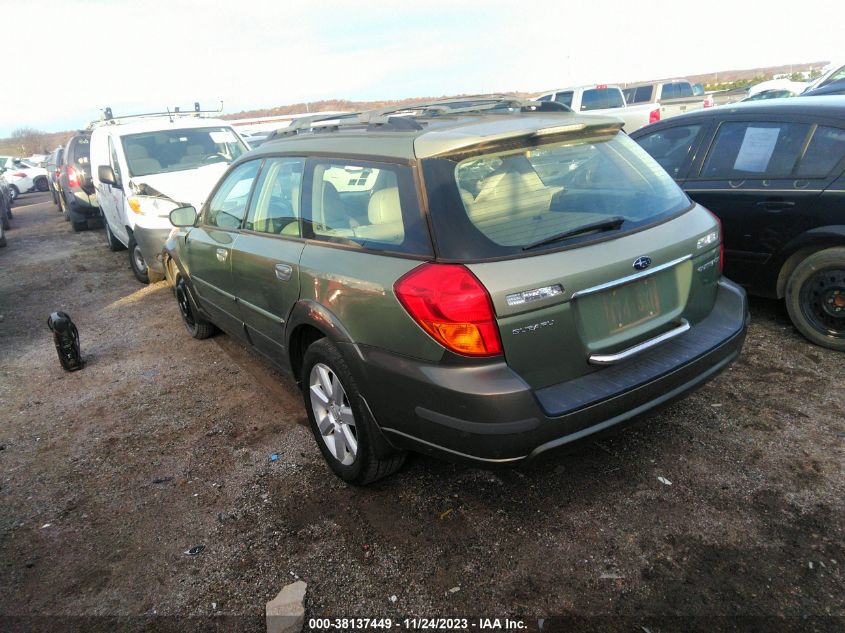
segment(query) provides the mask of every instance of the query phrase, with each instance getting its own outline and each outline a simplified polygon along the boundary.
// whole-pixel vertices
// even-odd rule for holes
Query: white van
[[[189,204],[200,209],[210,191],[233,160],[250,149],[229,124],[222,120],[203,117],[193,114],[144,115],[103,120],[93,125],[90,148],[90,160],[109,248],[113,250],[128,248],[131,267],[137,279],[143,283],[159,281],[165,277],[162,259],[163,246],[172,228],[169,219],[170,210]]]

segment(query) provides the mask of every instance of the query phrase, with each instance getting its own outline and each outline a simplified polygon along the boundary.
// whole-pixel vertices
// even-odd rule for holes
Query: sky
[[[23,126],[50,132],[83,127],[109,105],[116,115],[163,110],[178,105],[187,110],[198,99],[204,107],[215,108],[222,100],[225,113],[333,98],[367,100],[509,91],[531,92],[586,83],[610,83],[763,66],[845,58],[841,32],[845,3],[826,0],[774,3],[745,0],[636,0],[570,1],[426,0],[422,2],[363,0],[353,2],[270,0],[144,0],[0,0],[6,54],[6,79],[0,103],[0,138]]]

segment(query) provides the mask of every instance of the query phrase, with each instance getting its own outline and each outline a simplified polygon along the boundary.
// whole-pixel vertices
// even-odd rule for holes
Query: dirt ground
[[[0,630],[187,630],[264,631],[264,604],[296,578],[308,582],[305,618],[336,617],[404,618],[433,616],[521,618],[532,630],[623,631],[753,630],[838,631],[845,629],[845,385],[840,354],[811,345],[792,328],[781,304],[752,300],[753,321],[741,360],[706,387],[629,429],[578,446],[570,452],[520,469],[490,472],[414,456],[399,474],[365,489],[348,487],[328,472],[308,428],[296,387],[225,335],[195,342],[183,329],[174,297],[165,283],[142,287],[131,274],[126,252],[109,252],[102,228],[74,234],[45,194],[20,197],[0,267]],[[78,325],[87,367],[67,374],[59,366],[45,318],[56,308],[68,312]],[[197,544],[206,549],[194,557],[184,552]]]

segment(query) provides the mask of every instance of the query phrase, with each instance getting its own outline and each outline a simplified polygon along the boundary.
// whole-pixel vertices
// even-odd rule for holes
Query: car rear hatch
[[[715,300],[719,273],[719,228],[713,215],[690,201],[663,170],[627,136],[608,129],[586,130],[554,136],[549,142],[491,148],[431,159],[423,166],[439,258],[464,263],[490,293],[506,361],[531,387],[538,389],[601,370],[604,366],[624,363],[674,337],[680,336],[709,313]],[[457,196],[435,188],[451,175],[457,186]]]

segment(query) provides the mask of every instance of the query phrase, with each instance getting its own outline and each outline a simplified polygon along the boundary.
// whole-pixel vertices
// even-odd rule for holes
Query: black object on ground
[[[53,333],[54,342],[62,367],[67,371],[74,371],[82,368],[84,364],[81,358],[78,330],[68,314],[60,311],[52,313],[47,321],[48,326]]]

